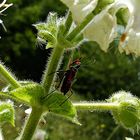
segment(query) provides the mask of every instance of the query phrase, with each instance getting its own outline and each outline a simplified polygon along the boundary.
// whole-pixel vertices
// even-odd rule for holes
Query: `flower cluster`
[[[119,0],[101,0],[103,1],[95,0],[60,0],[65,4],[66,4],[69,9],[72,13],[73,20],[74,20],[77,25],[82,23],[82,22],[86,17],[89,13],[93,13],[95,15],[94,17],[84,29],[83,32],[85,38],[92,41],[96,41],[100,46],[100,47],[103,51],[107,52],[110,43],[117,37],[118,37],[118,29],[120,29],[120,26],[123,27],[121,33],[119,40],[120,40],[118,46],[120,53],[124,52],[127,54],[133,54],[136,56],[140,56],[140,49],[139,45],[140,39],[139,16],[139,12],[138,12],[140,4],[139,0],[123,0],[125,1]]]

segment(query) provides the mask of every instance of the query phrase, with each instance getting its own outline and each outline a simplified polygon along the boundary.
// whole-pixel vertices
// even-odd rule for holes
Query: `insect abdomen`
[[[72,82],[73,82],[76,72],[75,70],[68,70],[65,75],[62,86],[61,87],[61,92],[65,93],[64,94],[64,95],[70,90]]]

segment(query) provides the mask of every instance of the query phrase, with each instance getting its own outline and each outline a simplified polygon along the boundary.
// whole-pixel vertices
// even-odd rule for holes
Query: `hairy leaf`
[[[1,102],[0,105],[0,123],[1,125],[7,122],[12,124],[14,126],[15,125],[14,118],[14,109],[12,104],[11,103]]]
[[[77,113],[75,108],[71,102],[67,99],[67,97],[58,92],[55,92],[47,96],[43,103],[44,109],[44,110],[48,110],[53,113],[57,113],[56,114],[64,116],[66,118],[67,118],[73,122],[79,124],[78,120],[77,119]]]
[[[9,92],[15,89],[15,87],[11,86],[13,85],[7,84],[3,89],[2,87],[2,92]],[[35,82],[31,81],[19,81],[19,83],[23,86],[31,84],[35,84]]]
[[[41,97],[44,93],[44,88],[41,86],[37,84],[28,84],[30,85],[26,85],[11,91],[10,90],[10,95],[12,95],[18,99],[29,105],[34,106],[36,106],[40,104],[40,99]]]

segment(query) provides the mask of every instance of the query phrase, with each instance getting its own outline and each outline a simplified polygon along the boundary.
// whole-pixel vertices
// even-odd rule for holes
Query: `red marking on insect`
[[[69,68],[65,73],[63,77],[63,83],[61,84],[62,86],[61,85],[60,90],[63,94],[64,93],[65,96],[70,89],[71,89],[72,83],[73,82],[77,72],[80,67],[81,63],[80,59],[81,61],[81,58],[78,59],[74,60],[71,64],[70,62]]]

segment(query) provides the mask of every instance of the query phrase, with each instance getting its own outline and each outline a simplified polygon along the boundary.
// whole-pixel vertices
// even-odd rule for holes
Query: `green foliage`
[[[36,106],[40,105],[40,99],[44,94],[44,88],[41,86],[37,84],[29,84],[24,86],[14,89],[16,90],[14,90],[10,91],[10,95],[11,95],[17,98],[17,100],[18,100],[27,104],[31,106]]]
[[[77,118],[77,113],[75,108],[72,104],[67,98],[66,96],[62,95],[63,94],[59,92],[55,92],[52,94],[46,96],[48,97],[43,97],[45,96],[44,92],[44,88],[40,85],[35,83],[33,84],[27,84],[27,82],[25,83],[28,85],[22,85],[24,86],[14,89],[11,88],[13,87],[7,87],[7,92],[9,89],[9,93],[3,92],[1,92],[1,96],[2,95],[6,97],[9,97],[19,102],[23,103],[32,107],[38,107],[36,108],[42,107],[45,112],[49,111],[65,117],[66,118],[67,118],[73,122],[79,124]]]
[[[72,43],[65,39],[64,33],[66,29],[65,24],[64,26],[65,20],[64,16],[63,18],[58,18],[57,13],[52,13],[50,12],[47,18],[46,22],[39,23],[35,24],[34,25],[38,31],[37,38],[39,44],[42,44],[46,45],[46,49],[51,48],[53,48],[54,47],[56,43],[58,43],[65,48],[70,48],[75,47]],[[77,43],[79,38],[78,39],[73,42],[76,43]]]
[[[42,23],[34,24],[34,25],[38,31],[38,42],[46,44],[46,40],[48,42],[46,48],[50,48],[50,47],[54,46],[55,42],[56,44],[57,38],[57,34],[59,29],[58,20],[57,13],[49,13],[49,15],[48,15],[46,23]]]
[[[56,91],[56,92],[53,93],[49,95],[48,96],[44,101],[43,106],[44,106],[44,110],[46,110],[46,109],[53,113],[55,113],[59,115],[61,115],[67,118],[73,122],[79,124],[78,120],[77,119],[77,113],[75,108],[72,103],[68,100],[66,96],[62,95],[61,93]]]
[[[2,31],[0,36],[2,37],[0,41],[0,54],[1,60],[6,63],[4,64],[11,68],[13,72],[16,72],[16,76],[20,78],[21,79],[32,79],[36,81],[40,81],[41,74],[44,69],[44,66],[46,62],[46,58],[47,58],[50,52],[51,51],[44,51],[42,50],[42,46],[37,46],[36,40],[34,27],[32,25],[35,23],[46,20],[47,14],[51,11],[56,11],[60,15],[64,15],[66,8],[59,0],[46,0],[40,0],[42,1],[34,0],[29,0],[31,1],[23,0],[9,0],[8,3],[13,3],[13,6],[9,8],[6,12],[6,16],[1,16],[1,18],[4,22],[5,25],[7,29],[7,32]],[[26,70],[22,69],[24,68],[26,64]]]
[[[99,0],[97,5],[94,11],[95,14],[97,14],[101,11],[108,5],[114,2],[114,0],[103,0],[101,1]]]
[[[95,112],[97,113],[86,111],[78,111],[78,118],[82,125],[78,126],[80,125],[71,124],[70,122],[64,120],[64,119],[57,116],[53,116],[50,114],[46,117],[46,121],[49,120],[47,124],[44,126],[48,135],[48,140],[54,140],[59,139],[57,138],[64,140],[62,139],[83,140],[91,140],[89,139],[96,140],[100,140],[107,139],[107,138],[110,134],[112,130],[115,126],[114,121],[110,122],[111,117],[107,114],[102,112],[103,113]],[[121,139],[121,133],[119,133],[116,137]],[[109,127],[108,128],[108,123],[111,126]],[[115,137],[114,138],[115,140]]]
[[[118,109],[117,109],[112,112],[114,118],[117,123],[130,130],[132,133],[139,132],[140,126],[140,100],[132,95],[130,94],[132,93],[128,93],[124,91],[120,91],[116,93],[108,100],[106,101],[113,103],[118,103],[119,105]]]
[[[1,102],[0,105],[0,123],[1,125],[8,122],[9,123],[13,125],[14,126],[15,126],[14,117],[15,119],[14,114],[14,109],[12,103]]]

